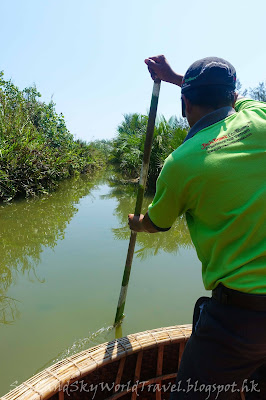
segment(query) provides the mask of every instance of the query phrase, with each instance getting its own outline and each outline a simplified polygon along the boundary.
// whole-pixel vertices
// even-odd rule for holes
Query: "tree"
[[[254,99],[260,101],[266,102],[266,87],[264,82],[260,82],[258,86],[252,89],[251,87],[249,90],[249,95]]]
[[[148,116],[135,113],[124,115],[124,119],[117,129],[117,137],[113,140],[112,161],[128,178],[135,178],[139,177],[142,161]],[[166,157],[181,145],[187,133],[188,126],[183,119],[178,119],[174,116],[167,120],[162,116],[156,118],[149,170],[147,185],[149,189],[154,190],[157,179]]]
[[[248,91],[247,90],[247,89],[242,90],[242,85],[239,79],[237,79],[236,82],[236,90],[239,94],[240,95],[245,97],[246,96]]]

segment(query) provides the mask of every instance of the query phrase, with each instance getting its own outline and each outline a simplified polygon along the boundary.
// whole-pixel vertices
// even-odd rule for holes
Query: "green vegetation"
[[[54,102],[46,104],[40,100],[41,95],[34,85],[21,91],[10,81],[5,81],[3,72],[0,72],[0,200],[10,200],[19,195],[27,197],[42,193],[46,193],[56,187],[59,181],[79,173],[91,172],[103,165],[104,155],[100,148],[80,140],[75,140],[66,127],[64,116],[56,113]]]
[[[135,113],[124,115],[124,121],[118,126],[116,139],[113,140],[112,161],[115,165],[127,178],[134,179],[139,177],[142,161],[148,116]],[[157,118],[155,129],[149,169],[149,174],[147,182],[150,190],[154,190],[156,181],[164,162],[165,158],[182,143],[187,133],[188,127],[185,120],[172,117],[167,121],[163,116]]]
[[[28,197],[49,192],[55,188],[60,180],[82,173],[91,173],[103,166],[107,162],[111,162],[124,176],[126,180],[137,180],[140,174],[148,116],[136,113],[124,115],[124,119],[117,129],[117,136],[113,141],[99,140],[89,143],[79,140],[74,140],[73,136],[67,129],[63,115],[55,113],[55,105],[51,100],[48,105],[40,100],[41,95],[34,86],[21,90],[10,81],[5,81],[3,72],[0,72],[0,200],[8,201],[19,196]],[[151,155],[148,180],[148,189],[154,191],[157,178],[163,165],[165,158],[183,142],[188,130],[188,126],[184,118],[171,117],[168,121],[162,116],[157,118]],[[241,82],[237,81],[237,89],[240,93],[261,101],[266,101],[266,87],[263,82],[253,89],[241,91]]]

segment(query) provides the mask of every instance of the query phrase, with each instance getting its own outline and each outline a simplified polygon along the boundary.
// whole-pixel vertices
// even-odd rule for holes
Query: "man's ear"
[[[240,95],[236,92],[234,92],[234,98],[232,106],[234,108],[236,101],[239,96]]]
[[[189,113],[191,113],[192,106],[191,102],[187,99],[185,95],[182,96],[185,104],[185,106],[187,113],[191,114]]]

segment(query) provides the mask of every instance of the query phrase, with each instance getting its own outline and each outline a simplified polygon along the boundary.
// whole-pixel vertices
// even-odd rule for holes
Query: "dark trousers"
[[[266,311],[255,311],[220,303],[213,298],[201,297],[196,303],[193,318],[193,327],[192,334],[185,348],[180,365],[174,390],[171,395],[170,400],[204,400],[229,400],[245,398],[246,400],[257,399],[266,400],[266,353]],[[240,396],[242,389],[246,397]]]

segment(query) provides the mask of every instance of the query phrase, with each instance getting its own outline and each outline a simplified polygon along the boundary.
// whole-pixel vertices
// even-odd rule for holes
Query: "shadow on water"
[[[0,252],[1,256],[0,267],[0,323],[7,324],[14,322],[19,315],[19,302],[15,299],[7,296],[6,293],[9,287],[16,282],[17,273],[27,274],[30,281],[37,281],[43,283],[44,279],[38,276],[37,267],[41,260],[41,255],[45,247],[53,249],[57,245],[58,241],[64,239],[65,231],[67,226],[78,210],[77,206],[82,197],[89,195],[92,188],[99,183],[96,177],[93,179],[86,176],[81,176],[61,183],[59,189],[51,195],[47,195],[37,198],[26,200],[19,200],[15,201],[10,204],[0,204]]]

